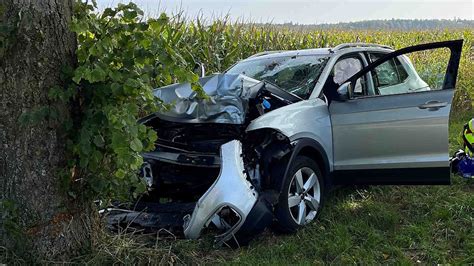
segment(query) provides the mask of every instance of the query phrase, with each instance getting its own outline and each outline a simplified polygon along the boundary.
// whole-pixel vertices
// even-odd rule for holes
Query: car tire
[[[294,233],[300,228],[316,219],[320,212],[323,202],[325,189],[324,184],[324,179],[317,163],[313,160],[305,156],[297,156],[291,164],[287,175],[281,180],[282,184],[278,202],[274,211],[276,220],[273,227],[274,230],[281,233]]]

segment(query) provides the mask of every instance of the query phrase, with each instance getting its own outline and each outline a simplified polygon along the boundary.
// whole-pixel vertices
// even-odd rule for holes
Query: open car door
[[[332,123],[334,156],[334,182],[340,184],[450,184],[450,177],[448,147],[448,120],[456,81],[463,40],[455,40],[413,46],[385,54],[375,54],[365,53],[370,64],[350,78],[339,89],[338,94],[347,91],[347,95],[331,102],[329,109]],[[446,54],[446,59],[443,64],[441,59],[427,54],[437,55]],[[437,76],[432,70],[440,70]]]

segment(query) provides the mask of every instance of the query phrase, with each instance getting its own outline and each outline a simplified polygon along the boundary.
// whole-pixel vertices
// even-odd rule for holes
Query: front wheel
[[[322,205],[324,189],[324,181],[320,170],[316,162],[305,156],[297,156],[290,167],[288,175],[284,177],[282,191],[279,197],[279,201],[275,209],[276,222],[275,227],[278,231],[286,233],[293,233],[299,228],[313,221],[318,215]]]

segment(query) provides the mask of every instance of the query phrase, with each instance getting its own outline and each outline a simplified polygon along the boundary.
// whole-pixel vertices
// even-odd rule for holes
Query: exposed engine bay
[[[278,201],[278,187],[274,182],[283,175],[287,164],[283,163],[291,155],[292,145],[284,135],[273,129],[263,129],[246,132],[246,128],[252,120],[271,111],[303,99],[268,83],[255,80],[243,75],[218,74],[213,76],[201,78],[200,82],[208,97],[199,99],[189,84],[175,84],[155,90],[155,95],[171,108],[148,116],[138,121],[156,130],[158,137],[154,151],[143,153],[144,164],[140,173],[148,185],[148,193],[144,195],[127,209],[110,209],[107,216],[109,227],[131,226],[141,228],[147,231],[156,231],[163,228],[183,237],[194,239],[199,237],[204,229],[216,231],[216,244],[244,245],[273,222],[272,208]]]

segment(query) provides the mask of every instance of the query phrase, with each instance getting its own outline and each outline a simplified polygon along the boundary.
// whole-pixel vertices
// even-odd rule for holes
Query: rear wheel
[[[277,219],[275,227],[278,231],[288,233],[294,232],[299,228],[313,221],[319,213],[323,201],[324,185],[321,172],[317,164],[311,159],[305,156],[297,156],[291,166],[286,177],[284,177],[282,191],[279,197],[279,201],[275,210],[275,215]]]

